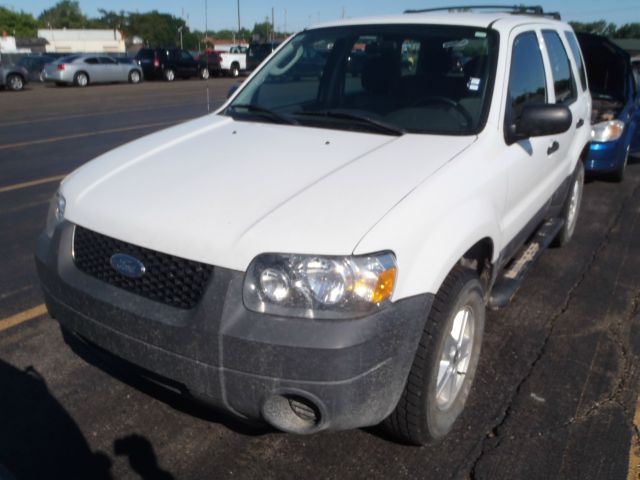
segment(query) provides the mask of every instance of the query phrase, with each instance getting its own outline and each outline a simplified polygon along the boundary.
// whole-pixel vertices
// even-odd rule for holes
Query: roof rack
[[[534,6],[515,5],[511,6],[507,5],[464,5],[462,6],[454,6],[433,8],[423,9],[405,10],[404,13],[409,14],[445,11],[487,10],[493,10],[497,12],[505,12],[513,14],[520,14],[542,16],[560,20],[561,17],[559,12],[544,12],[543,7],[538,5]]]

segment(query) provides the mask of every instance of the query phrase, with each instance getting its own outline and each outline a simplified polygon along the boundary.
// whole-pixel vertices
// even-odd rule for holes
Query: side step
[[[496,281],[492,289],[488,305],[492,309],[498,309],[507,306],[515,294],[522,284],[527,273],[536,263],[544,251],[550,244],[564,225],[564,219],[555,218],[545,222],[532,237],[529,243],[525,244],[518,255],[510,264],[509,268],[503,271]]]

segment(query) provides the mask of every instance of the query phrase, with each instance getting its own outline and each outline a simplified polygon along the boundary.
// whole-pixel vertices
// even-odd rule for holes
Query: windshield
[[[403,132],[465,135],[477,133],[484,126],[497,54],[497,32],[471,27],[423,25],[372,25],[328,28],[302,32],[285,45],[236,97],[225,113],[237,120],[266,121],[287,117],[294,123],[318,127],[348,129],[368,129],[376,122]],[[354,118],[366,119],[367,123],[354,121]],[[266,109],[277,115],[264,115]]]

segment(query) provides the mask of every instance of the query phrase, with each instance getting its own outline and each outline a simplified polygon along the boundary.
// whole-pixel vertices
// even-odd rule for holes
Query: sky
[[[515,4],[526,3],[519,1],[489,1],[465,0],[445,2],[436,0],[405,0],[401,2],[394,0],[272,0],[267,2],[256,0],[239,0],[242,26],[248,28],[270,16],[272,7],[275,13],[275,23],[278,30],[297,31],[311,24],[338,19],[344,16],[348,18],[395,13],[400,13],[403,9],[437,7],[450,5],[507,4]],[[209,30],[232,29],[237,28],[237,0],[79,0],[80,7],[87,16],[98,16],[98,9],[133,11],[143,12],[155,9],[184,18],[191,29],[205,30],[205,2],[207,6],[206,25]],[[532,5],[542,5],[546,11],[560,11],[564,20],[585,22],[603,19],[620,25],[632,22],[640,22],[640,0],[610,0],[606,2],[599,0],[533,0]],[[37,16],[44,10],[54,5],[57,0],[0,0],[1,5],[17,11],[23,10]]]

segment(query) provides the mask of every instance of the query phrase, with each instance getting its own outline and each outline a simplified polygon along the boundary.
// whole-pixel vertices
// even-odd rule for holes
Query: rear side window
[[[556,98],[556,103],[569,104],[573,102],[577,97],[577,92],[570,62],[563,44],[558,33],[552,30],[544,30],[542,33],[549,57],[554,83],[554,87]]]
[[[580,81],[583,91],[585,91],[587,87],[587,83],[586,72],[578,42],[573,32],[566,31],[565,36],[568,42],[573,55],[573,57],[578,67],[580,77]]]
[[[153,51],[149,49],[142,49],[138,52],[137,57],[141,59],[153,59],[154,55]]]
[[[517,36],[514,42],[511,65],[508,94],[507,117],[509,121],[518,117],[525,106],[535,104],[546,104],[547,96],[544,64],[536,34],[532,31],[523,33]]]
[[[91,64],[91,65],[98,64],[98,62],[97,58],[88,58],[84,60],[84,63]]]

